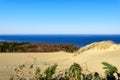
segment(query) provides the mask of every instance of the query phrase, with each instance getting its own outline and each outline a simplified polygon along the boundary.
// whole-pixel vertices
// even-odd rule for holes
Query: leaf
[[[104,65],[103,69],[105,69],[105,73],[107,74],[114,73],[118,71],[117,68],[109,63],[106,62],[102,62],[103,66]]]

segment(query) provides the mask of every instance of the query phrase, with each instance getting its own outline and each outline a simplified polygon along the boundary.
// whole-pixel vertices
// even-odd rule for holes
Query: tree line
[[[0,52],[53,52],[62,51],[71,52],[71,53],[79,49],[79,47],[72,44],[55,44],[41,43],[34,43],[24,42],[20,43],[14,42],[0,42]]]

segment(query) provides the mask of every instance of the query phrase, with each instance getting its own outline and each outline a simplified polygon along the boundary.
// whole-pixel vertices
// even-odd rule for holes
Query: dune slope
[[[81,65],[84,69],[85,72],[86,68],[90,71],[93,72],[97,71],[98,72],[102,74],[103,74],[103,70],[102,67],[103,67],[101,63],[104,62],[108,62],[118,67],[119,70],[120,68],[120,62],[119,64],[120,58],[120,45],[118,44],[116,44],[110,41],[105,41],[101,42],[96,42],[88,45],[84,47],[79,49],[75,54],[78,54],[73,58],[69,59],[69,60],[64,62],[64,65],[70,65],[75,62],[81,64]]]

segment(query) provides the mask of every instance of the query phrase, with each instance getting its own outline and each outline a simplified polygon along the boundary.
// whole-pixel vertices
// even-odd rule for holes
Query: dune
[[[82,67],[85,73],[87,68],[90,72],[99,72],[100,74],[104,74],[104,72],[102,68],[104,66],[100,63],[104,62],[108,62],[116,66],[120,72],[120,62],[119,64],[120,58],[120,50],[113,51],[107,52],[100,52],[93,50],[95,51],[90,50],[92,51],[85,52],[76,56],[75,57],[68,60],[63,63],[62,65],[66,65],[67,66],[68,65],[69,66],[75,62],[75,63],[79,63]]]
[[[45,68],[55,63],[59,64],[58,65],[58,70],[63,70],[67,68],[72,64],[75,62],[80,64],[83,69],[83,72],[89,73],[90,72],[98,72],[102,75],[104,74],[104,70],[102,69],[103,65],[102,66],[101,62],[106,62],[110,63],[114,65],[118,68],[118,69],[120,73],[120,62],[119,64],[120,58],[120,45],[110,41],[105,41],[101,42],[96,42],[88,45],[84,47],[79,49],[79,50],[74,53],[69,53],[61,51],[59,52],[40,53],[11,53],[0,53],[0,80],[8,80],[8,76],[6,76],[11,74],[10,69],[10,67],[22,64],[31,64],[35,62],[40,66],[41,66],[41,69]],[[76,56],[74,55],[77,54]]]
[[[100,63],[104,62],[108,62],[114,65],[120,70],[120,62],[119,64],[120,58],[120,45],[110,41],[103,41],[101,42],[96,42],[88,45],[82,48],[81,48],[75,53],[73,54],[78,54],[73,58],[72,58],[67,61],[65,61],[63,65],[69,65],[69,66],[73,63],[75,62],[80,64],[83,68],[83,69],[85,72],[87,68],[90,72],[99,72],[100,74],[104,74],[104,72],[102,68],[104,66]]]
[[[94,50],[92,51],[97,50],[99,52],[105,52],[110,51],[119,50],[120,49],[120,45],[115,43],[111,41],[102,41],[100,42],[95,42],[88,45],[82,48],[81,48],[77,51],[79,54],[90,50]]]

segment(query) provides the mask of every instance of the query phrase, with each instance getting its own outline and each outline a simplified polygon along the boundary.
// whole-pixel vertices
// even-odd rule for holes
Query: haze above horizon
[[[0,0],[0,34],[120,34],[120,9],[120,0]]]

